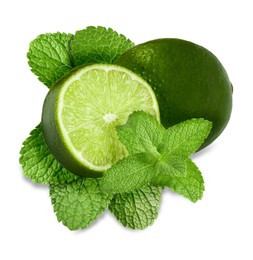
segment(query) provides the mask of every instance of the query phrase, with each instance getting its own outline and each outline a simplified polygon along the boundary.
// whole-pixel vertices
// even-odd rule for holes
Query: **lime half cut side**
[[[88,177],[100,177],[104,171],[117,161],[127,155],[127,151],[124,146],[120,143],[116,133],[115,126],[124,124],[127,122],[129,115],[135,111],[142,110],[154,116],[159,122],[159,110],[157,101],[153,91],[146,81],[134,73],[129,70],[117,65],[93,64],[95,65],[81,66],[76,68],[58,82],[52,87],[47,95],[43,105],[42,120],[43,133],[47,144],[50,150],[55,157],[65,168],[78,175]]]

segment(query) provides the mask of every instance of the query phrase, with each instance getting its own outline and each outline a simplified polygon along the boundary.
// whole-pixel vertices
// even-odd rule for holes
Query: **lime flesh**
[[[125,124],[129,116],[133,111],[142,110],[153,115],[159,120],[159,110],[155,95],[150,86],[141,78],[132,72],[122,67],[115,65],[93,64],[95,65],[82,66],[75,69],[69,74],[58,82],[51,88],[44,102],[42,116],[42,123],[44,136],[47,144],[50,150],[57,160],[66,168],[77,175],[89,177],[98,177],[115,162],[127,155],[127,151],[124,146],[120,143],[116,133],[115,126]]]

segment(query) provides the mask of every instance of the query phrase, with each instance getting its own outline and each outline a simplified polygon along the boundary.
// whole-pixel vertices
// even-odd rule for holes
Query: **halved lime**
[[[153,115],[159,120],[159,110],[157,101],[153,91],[146,81],[134,73],[118,65],[100,64],[85,66],[81,66],[73,70],[66,76],[56,83],[50,90],[44,102],[42,116],[42,123],[44,136],[47,144],[50,150],[57,160],[66,168],[77,175],[89,177],[98,177],[115,162],[127,155],[127,151],[124,146],[120,143],[116,133],[115,126],[125,124],[129,116],[133,111],[142,110]]]

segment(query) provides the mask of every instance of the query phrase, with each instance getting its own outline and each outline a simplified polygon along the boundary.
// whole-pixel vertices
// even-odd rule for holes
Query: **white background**
[[[161,259],[184,260],[234,259],[253,260],[253,255],[253,172],[252,168],[253,146],[252,136],[253,62],[253,8],[250,0],[227,1],[223,0],[199,1],[190,0],[164,1],[160,0],[150,1],[129,1],[97,0],[45,1],[12,0],[0,2],[1,47],[0,64],[1,81],[0,90],[1,147],[0,152],[1,167],[0,190],[0,236],[1,240],[0,259],[6,260],[19,259],[62,259]],[[26,58],[29,42],[39,34],[56,31],[73,33],[90,25],[110,27],[128,37],[136,44],[157,38],[174,37],[186,39],[202,45],[214,53],[224,65],[234,86],[232,117],[225,131],[210,147],[192,157],[203,173],[206,189],[203,199],[195,204],[169,191],[164,191],[159,217],[152,226],[142,231],[134,231],[124,228],[108,211],[87,230],[72,232],[56,220],[50,201],[47,186],[33,184],[23,177],[18,161],[22,141],[26,138],[31,130],[39,123],[42,105],[47,89],[30,71]]]

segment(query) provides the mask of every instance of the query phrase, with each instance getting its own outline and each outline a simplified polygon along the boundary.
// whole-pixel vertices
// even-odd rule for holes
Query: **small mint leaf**
[[[117,134],[120,140],[125,146],[129,154],[133,154],[140,153],[144,152],[153,153],[155,157],[159,156],[159,152],[157,150],[158,145],[162,142],[163,133],[165,130],[153,116],[143,111],[138,111],[132,113],[129,117],[127,123],[116,127]]]
[[[187,165],[187,169],[186,176],[182,177],[175,176],[171,176],[166,174],[159,174],[156,178],[152,180],[152,185],[155,185],[169,188],[173,191],[187,198],[193,202],[195,202],[201,199],[203,195],[204,189],[204,181],[202,176],[201,173],[196,165],[189,159],[186,160]]]
[[[115,216],[123,225],[132,229],[143,229],[153,224],[158,215],[162,196],[162,188],[158,187],[150,186],[146,186],[128,193],[115,194],[110,202],[109,209]]]
[[[192,154],[197,151],[197,149],[201,146],[205,139],[210,133],[212,127],[212,123],[208,120],[200,119],[192,118],[194,119],[187,120],[171,127],[170,127],[165,131],[163,140],[159,147],[160,152],[163,158],[169,157],[172,155],[186,158]]]
[[[69,42],[73,36],[70,34],[62,33],[56,32],[58,33],[48,33],[40,35],[30,43],[29,50],[27,54],[29,64],[33,73],[38,76],[38,79],[45,84],[49,88],[58,80],[62,77],[73,68],[71,60],[69,53]]]

